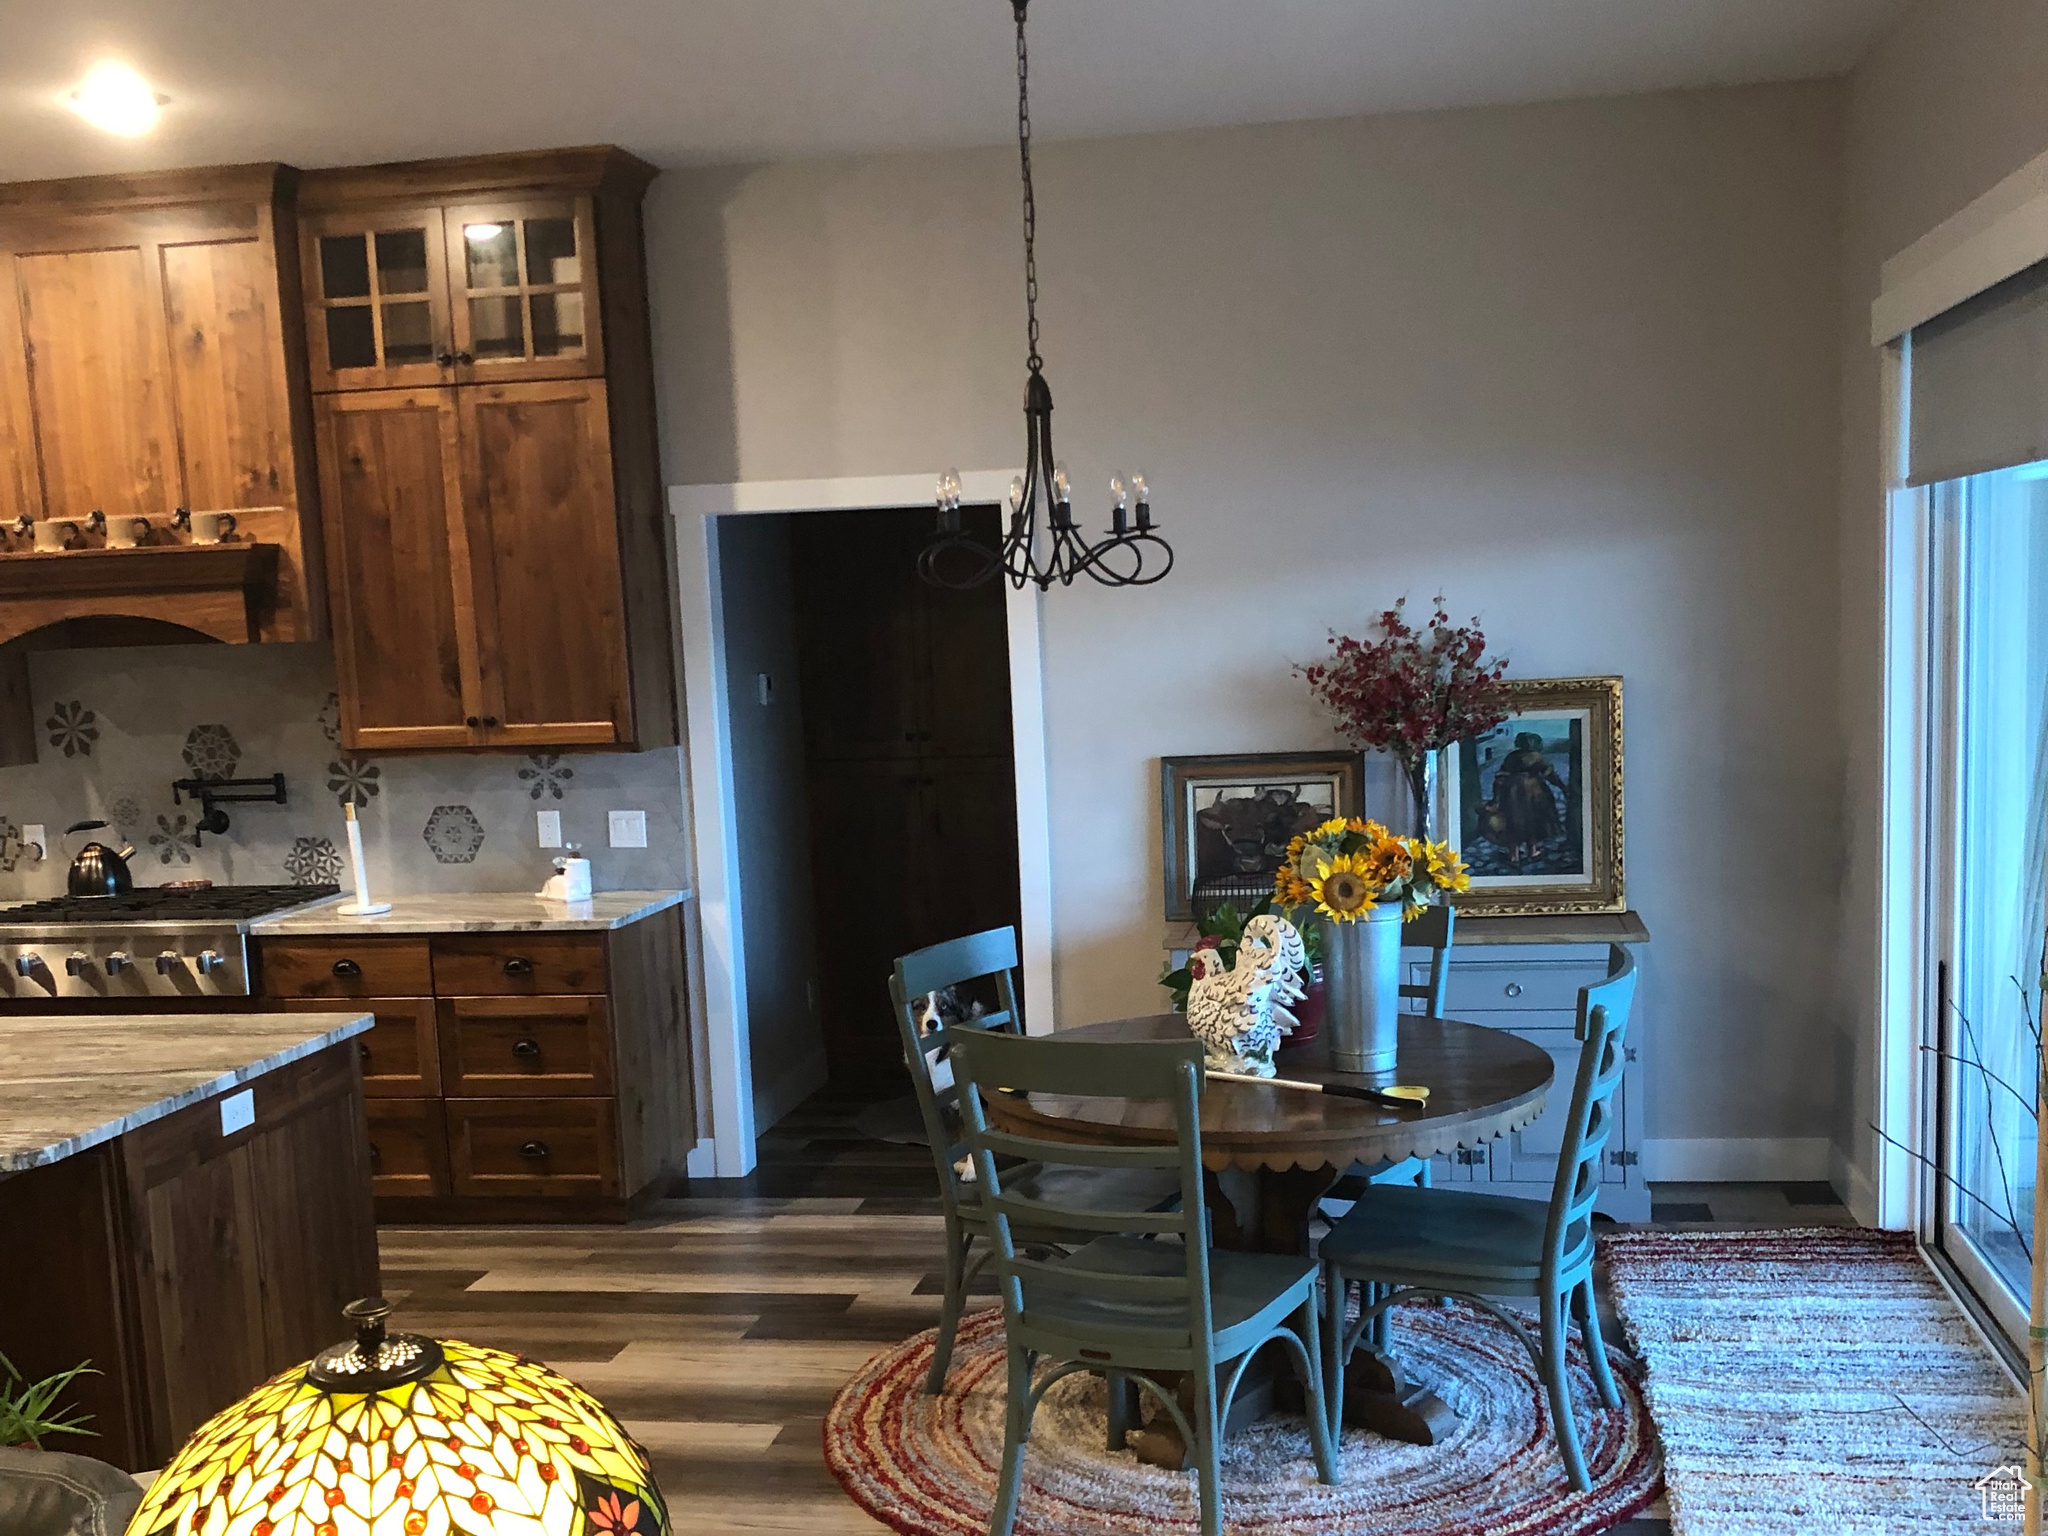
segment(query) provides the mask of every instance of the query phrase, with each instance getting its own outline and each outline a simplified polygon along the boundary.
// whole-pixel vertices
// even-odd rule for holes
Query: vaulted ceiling
[[[72,0],[0,0],[0,180],[276,157],[306,166],[612,140],[666,166],[1002,142],[1014,129],[1013,38],[1004,0]],[[1907,0],[1033,0],[1034,113],[1044,136],[1081,137],[1222,124],[1552,99],[1840,74],[1897,17]],[[171,99],[158,130],[145,140],[117,140],[88,127],[64,106],[64,94],[95,59],[125,58]]]

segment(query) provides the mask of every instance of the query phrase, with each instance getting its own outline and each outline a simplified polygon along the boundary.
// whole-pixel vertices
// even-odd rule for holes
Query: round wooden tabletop
[[[1553,1075],[1553,1061],[1545,1050],[1503,1030],[1416,1016],[1401,1020],[1396,1081],[1430,1087],[1429,1105],[1420,1111],[1383,1109],[1362,1101],[1260,1085],[1210,1081],[1204,1087],[1201,1129],[1205,1164],[1212,1169],[1342,1169],[1354,1164],[1442,1154],[1497,1138],[1532,1122],[1541,1114]],[[989,1095],[990,1121],[1012,1133],[1095,1144],[1165,1143],[1175,1138],[1169,1104],[1041,1095]],[[1188,1038],[1185,1017],[1172,1013],[1081,1026],[1059,1037],[1095,1041],[1139,1041]],[[1366,1083],[1368,1079],[1331,1070],[1324,1045],[1316,1042],[1280,1053],[1279,1075],[1300,1080]]]

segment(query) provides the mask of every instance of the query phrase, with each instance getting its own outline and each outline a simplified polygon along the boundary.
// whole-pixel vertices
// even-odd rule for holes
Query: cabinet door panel
[[[48,517],[82,519],[97,509],[116,516],[165,518],[172,509],[171,480],[175,440],[164,357],[154,319],[161,297],[152,265],[154,246],[137,245],[108,249],[27,254],[16,258],[15,268],[29,358],[29,377]]]
[[[200,511],[275,506],[295,499],[289,402],[279,328],[277,279],[269,254],[258,240],[165,244],[161,249],[163,298],[169,332],[171,380],[179,414],[183,504]]]
[[[452,382],[452,353],[441,209],[425,206],[327,213],[302,220],[300,238],[310,378],[315,391],[427,386]]]
[[[458,465],[455,407],[448,391],[359,392],[321,397],[316,415],[341,697],[343,745],[352,750],[465,746],[482,740],[468,722],[480,693]]]
[[[493,745],[605,745],[632,740],[632,723],[624,642],[623,600],[605,387],[601,380],[498,385],[459,389],[465,504],[474,563],[485,732]]]
[[[579,196],[455,206],[445,211],[451,325],[456,344],[458,381],[476,383],[599,376],[604,370],[591,199]]]
[[[18,293],[11,284],[0,283],[0,519],[11,520],[18,516],[42,517],[44,504],[40,469],[37,461],[27,353]],[[0,261],[0,273],[11,275],[12,261]]]

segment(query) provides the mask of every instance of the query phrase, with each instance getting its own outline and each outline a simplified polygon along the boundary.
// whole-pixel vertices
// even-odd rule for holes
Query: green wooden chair
[[[990,1218],[975,1186],[963,1181],[955,1167],[968,1155],[953,1113],[957,1092],[943,1063],[935,1073],[933,1059],[947,1042],[941,1030],[920,1034],[914,1008],[916,1000],[948,988],[964,987],[992,993],[996,1008],[955,1028],[1020,1033],[1014,973],[1018,957],[1015,930],[1005,927],[942,943],[899,958],[890,985],[902,1047],[937,1174],[945,1226],[945,1291],[934,1358],[926,1383],[927,1393],[941,1392],[950,1363],[955,1335],[971,1279],[994,1255]],[[1013,1187],[1045,1198],[1083,1206],[1136,1200],[1142,1207],[1178,1198],[1178,1182],[1168,1173],[1154,1171],[1110,1177],[1073,1170],[1017,1168],[1006,1176]],[[1020,1225],[1017,1241],[1032,1249],[1080,1245],[1096,1231]],[[972,1253],[977,1239],[983,1246],[979,1258]]]
[[[1212,1250],[1208,1244],[1200,1134],[1203,1050],[1197,1041],[1109,1043],[962,1033],[952,1047],[963,1123],[992,1216],[1008,1346],[1008,1384],[1004,1458],[989,1533],[1009,1536],[1015,1519],[1025,1450],[1037,1404],[1054,1381],[1078,1371],[1101,1371],[1109,1381],[1111,1448],[1122,1446],[1132,1385],[1149,1392],[1178,1427],[1197,1467],[1203,1536],[1221,1536],[1219,1444],[1231,1400],[1248,1362],[1261,1346],[1279,1339],[1303,1382],[1319,1480],[1338,1482],[1319,1356],[1315,1262],[1305,1257]],[[1170,1106],[1177,1135],[1172,1145],[1110,1148],[1044,1140],[990,1130],[980,1096],[1006,1090],[1162,1102]],[[1017,1190],[995,1161],[998,1156],[1025,1158],[1035,1165],[1173,1172],[1181,1194],[1176,1209],[1079,1210],[1053,1206]],[[1028,1257],[1016,1234],[1039,1224],[1086,1226],[1099,1235],[1070,1255]],[[1193,1424],[1158,1376],[1165,1372],[1188,1372],[1194,1385]],[[1040,1358],[1055,1364],[1034,1380]]]
[[[1346,1361],[1368,1329],[1383,1344],[1388,1309],[1404,1296],[1455,1296],[1478,1305],[1508,1325],[1533,1356],[1545,1384],[1558,1443],[1573,1489],[1590,1488],[1574,1420],[1565,1362],[1566,1307],[1579,1323],[1600,1401],[1610,1409],[1620,1405],[1600,1334],[1592,1277],[1595,1246],[1590,1216],[1600,1187],[1602,1154],[1613,1128],[1609,1104],[1623,1073],[1625,1035],[1636,978],[1633,959],[1622,947],[1612,945],[1607,979],[1580,989],[1576,1030],[1582,1043],[1551,1199],[1545,1203],[1462,1190],[1380,1186],[1370,1187],[1321,1244],[1330,1350],[1328,1397],[1341,1414]],[[1540,1305],[1540,1342],[1521,1318],[1489,1297],[1531,1297]],[[1351,1282],[1368,1287],[1357,1321],[1344,1326]]]
[[[1398,990],[1403,999],[1424,1001],[1423,1017],[1442,1019],[1449,975],[1449,958],[1454,938],[1456,911],[1451,905],[1431,905],[1403,926],[1402,948],[1428,948],[1431,952],[1429,979],[1424,983],[1402,982]],[[1324,1200],[1357,1201],[1369,1185],[1383,1183],[1410,1183],[1427,1189],[1433,1181],[1429,1158],[1410,1158],[1398,1163],[1379,1165],[1353,1164],[1324,1195]]]

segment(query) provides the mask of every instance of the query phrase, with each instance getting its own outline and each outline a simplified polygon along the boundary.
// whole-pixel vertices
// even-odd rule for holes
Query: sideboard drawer
[[[575,994],[607,991],[604,937],[600,934],[493,933],[436,937],[433,943],[433,989],[442,996]]]
[[[1604,979],[1604,969],[1571,963],[1472,962],[1454,959],[1448,979],[1445,1012],[1451,1018],[1464,1018],[1475,1012],[1491,1010],[1576,1012],[1580,988]]]
[[[365,1097],[432,1098],[442,1093],[434,1002],[426,998],[367,998],[348,1005],[322,999],[288,999],[281,1002],[283,1012],[371,1012],[375,1022],[369,1033],[354,1038],[361,1063]]]
[[[564,997],[481,997],[446,999],[440,1002],[440,1057],[444,1065],[445,1092],[451,1097],[606,1095],[613,1090],[608,1008],[603,997]]]
[[[606,1098],[447,1100],[448,1140],[454,1190],[457,1195],[564,1196],[615,1196],[619,1194],[614,1104]]]
[[[373,1194],[385,1197],[430,1197],[447,1195],[451,1189],[442,1105],[437,1100],[384,1098],[366,1102]]]
[[[426,939],[373,939],[295,938],[261,940],[258,948],[262,996],[366,999],[425,996],[433,991],[433,971]]]

